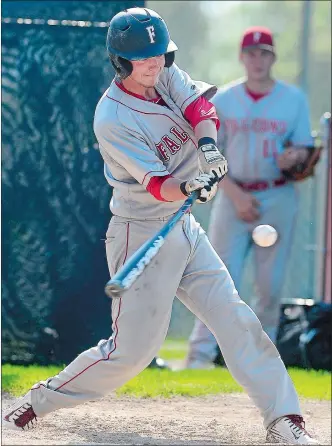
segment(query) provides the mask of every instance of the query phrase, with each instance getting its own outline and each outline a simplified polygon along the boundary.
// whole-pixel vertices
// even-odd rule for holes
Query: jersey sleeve
[[[167,84],[170,97],[181,110],[182,114],[184,115],[186,108],[194,101],[201,96],[205,96],[208,100],[217,92],[217,87],[201,81],[193,81],[186,72],[182,70],[174,63],[167,71]]]
[[[225,149],[227,142],[226,121],[225,116],[223,112],[225,106],[224,105],[224,100],[223,102],[224,96],[223,91],[219,90],[215,96],[211,99],[211,103],[215,106],[216,114],[219,120],[219,126],[217,136],[217,147],[222,153]]]
[[[192,102],[190,104],[186,109],[184,115],[187,120],[191,125],[193,129],[201,122],[204,120],[211,120],[215,123],[217,131],[220,126],[220,122],[216,113],[215,106],[204,97],[200,95],[200,97],[196,99]]]
[[[139,183],[146,187],[152,177],[170,175],[162,162],[155,153],[144,140],[131,134],[127,129],[118,125],[110,126],[108,122],[98,122],[94,127],[94,131],[99,144],[103,148],[103,152],[110,161],[110,165],[114,161],[123,168]]]
[[[311,146],[313,143],[313,139],[311,135],[311,131],[310,116],[309,107],[307,99],[305,95],[302,91],[299,91],[298,110],[294,124],[294,128],[290,135],[289,139],[293,145],[306,146]]]

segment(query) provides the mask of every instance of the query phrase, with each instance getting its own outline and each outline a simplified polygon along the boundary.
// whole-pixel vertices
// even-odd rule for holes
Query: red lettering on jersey
[[[170,158],[161,140],[157,145],[156,143],[156,147],[158,151],[161,155],[163,160],[168,161],[170,160]]]
[[[224,123],[227,132],[234,134],[240,132],[246,133],[251,131],[257,133],[264,133],[285,134],[287,130],[287,121],[271,120],[260,118],[256,118],[251,120],[251,121],[247,118],[243,118],[241,119],[225,119]]]
[[[162,140],[170,151],[172,155],[176,154],[181,148],[181,145],[176,143],[173,139],[166,135],[165,134],[162,138]]]
[[[189,136],[187,132],[183,131],[182,134],[175,126],[171,128],[170,131],[172,133],[179,139],[182,144],[186,143],[189,139]]]

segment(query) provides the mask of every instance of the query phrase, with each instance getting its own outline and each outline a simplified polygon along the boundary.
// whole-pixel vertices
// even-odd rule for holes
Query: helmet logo
[[[149,35],[150,41],[151,44],[156,42],[155,41],[154,39],[155,37],[155,33],[154,26],[150,26],[146,27],[146,29]]]
[[[261,35],[261,33],[259,32],[255,32],[253,38],[254,42],[257,43],[259,42]]]

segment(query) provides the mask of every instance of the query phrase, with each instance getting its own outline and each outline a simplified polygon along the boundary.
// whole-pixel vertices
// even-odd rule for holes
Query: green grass
[[[146,398],[159,396],[167,398],[179,395],[192,397],[196,396],[221,393],[242,392],[242,388],[237,384],[226,369],[218,368],[211,370],[191,370],[175,371],[147,369],[117,390],[117,395],[127,395]],[[34,384],[58,373],[62,369],[54,366],[45,367],[39,366],[31,366],[25,367],[6,364],[2,366],[2,390],[17,395],[23,394]],[[308,398],[331,400],[331,374],[327,372],[315,371],[307,371],[299,369],[290,369],[289,373],[300,396]],[[178,340],[166,340],[158,355],[167,360],[180,360],[184,358],[186,353],[186,341]]]
[[[294,384],[299,395],[303,397],[316,399],[327,400],[331,400],[331,373],[323,371],[313,371],[315,370],[306,371],[302,369],[293,369],[288,370],[292,380],[293,380]]]
[[[56,375],[61,369],[60,367],[52,366],[40,366],[36,365],[24,366],[19,366],[7,364],[2,365],[2,391],[10,393],[17,396],[22,394],[26,392],[29,388],[37,382],[43,380],[47,379],[48,377]]]
[[[167,361],[168,360],[181,360],[185,358],[187,352],[188,344],[187,340],[183,339],[166,339],[159,353],[159,356]]]
[[[186,370],[173,372],[171,371],[158,371],[150,369],[146,370],[116,391],[118,395],[130,395],[138,397],[156,397],[160,396],[168,398],[174,396],[188,396],[192,397],[210,394],[241,392],[241,387],[234,381],[229,372],[223,369],[218,369],[202,371],[198,370]]]

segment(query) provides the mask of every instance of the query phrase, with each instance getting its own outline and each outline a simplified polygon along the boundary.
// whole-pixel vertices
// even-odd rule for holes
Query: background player
[[[218,254],[224,261],[237,287],[240,287],[245,259],[252,247],[254,251],[254,257],[257,295],[250,304],[272,341],[276,342],[280,311],[281,288],[284,280],[291,246],[298,204],[297,193],[293,182],[288,182],[281,171],[290,169],[308,158],[308,149],[313,143],[311,135],[309,112],[307,102],[303,93],[296,87],[274,79],[270,73],[276,58],[273,39],[270,29],[259,27],[249,28],[244,34],[241,43],[240,59],[245,69],[246,77],[227,85],[218,92],[213,99],[221,125],[218,137],[218,145],[224,152],[229,164],[229,174],[220,185],[220,191],[213,204],[209,229],[209,237]],[[201,321],[197,318],[191,335],[186,367],[192,368],[210,367],[218,349],[213,335]],[[269,224],[277,230],[279,236],[275,245],[264,249],[253,244],[251,236],[253,229],[259,224]]]
[[[227,170],[227,163],[215,145],[218,122],[213,106],[207,101],[216,92],[216,88],[205,83],[193,81],[173,63],[176,45],[170,40],[166,24],[155,12],[145,9],[133,8],[118,14],[112,19],[108,34],[108,51],[118,76],[100,100],[96,110],[94,128],[105,164],[105,177],[114,188],[111,206],[113,215],[107,232],[106,251],[111,276],[149,238],[156,233],[192,191],[200,190],[198,201],[203,203],[212,199],[217,190],[217,180],[221,181]],[[3,424],[14,429],[25,429],[34,425],[36,419],[60,408],[75,406],[88,400],[99,398],[122,385],[145,368],[159,350],[167,332],[175,294],[213,330],[223,351],[232,374],[245,389],[261,412],[269,440],[294,444],[317,444],[304,429],[297,396],[292,383],[274,345],[263,331],[258,319],[251,310],[239,297],[229,273],[209,243],[204,232],[191,214],[187,213],[175,227],[160,251],[137,281],[121,299],[113,300],[114,336],[81,354],[59,374],[35,385],[24,397],[5,413]]]

